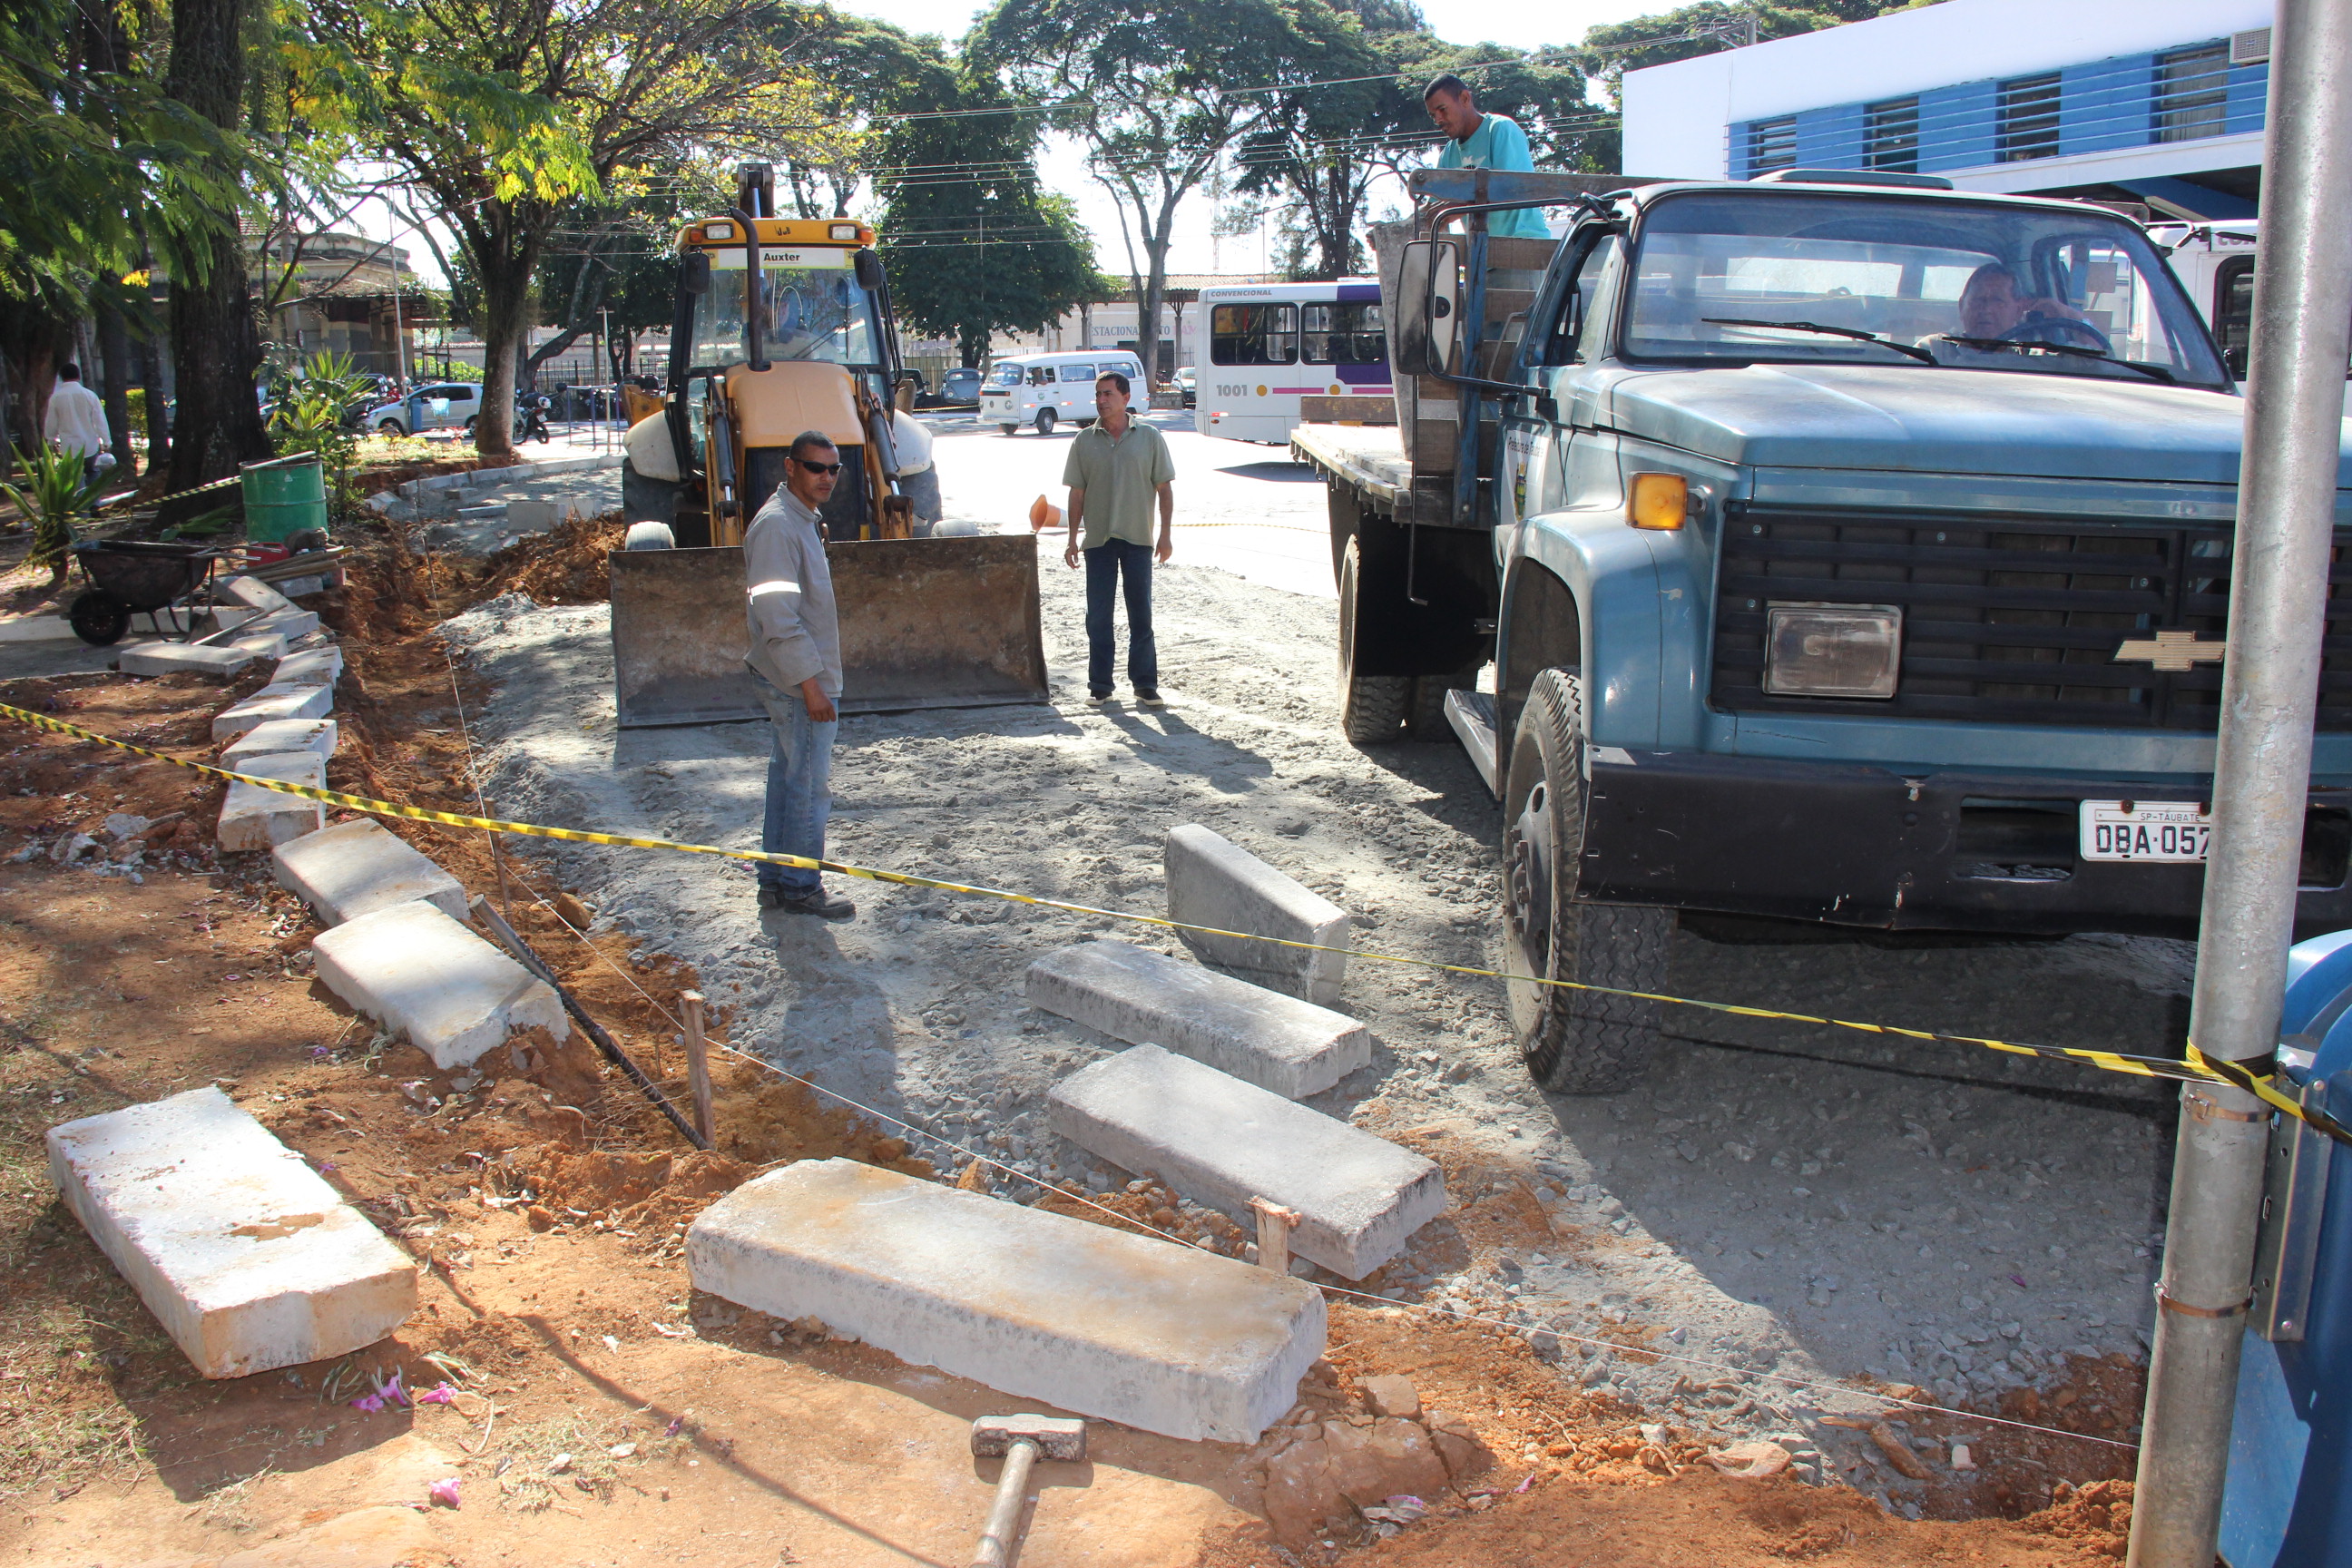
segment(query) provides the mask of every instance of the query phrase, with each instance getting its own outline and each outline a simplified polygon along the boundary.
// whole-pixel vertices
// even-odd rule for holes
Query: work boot
[[[811,915],[835,921],[851,920],[855,914],[855,904],[847,899],[826,893],[821,887],[804,895],[793,895],[780,887],[763,885],[759,889],[758,902],[761,909]]]
[[[1148,708],[1160,708],[1165,706],[1164,700],[1157,689],[1139,689],[1136,695],[1139,705]]]

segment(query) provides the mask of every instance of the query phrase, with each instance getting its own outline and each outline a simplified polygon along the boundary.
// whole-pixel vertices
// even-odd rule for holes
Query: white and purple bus
[[[1195,424],[1201,434],[1272,445],[1287,444],[1292,428],[1301,421],[1301,399],[1308,395],[1391,397],[1392,391],[1377,279],[1354,279],[1332,281],[1207,288],[1199,295],[1209,333],[1209,353],[1196,372]]]

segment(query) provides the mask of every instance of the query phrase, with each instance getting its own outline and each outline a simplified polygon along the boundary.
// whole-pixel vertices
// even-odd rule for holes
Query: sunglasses
[[[803,459],[796,459],[805,470],[814,475],[836,475],[841,472],[845,465],[839,461],[827,464]]]

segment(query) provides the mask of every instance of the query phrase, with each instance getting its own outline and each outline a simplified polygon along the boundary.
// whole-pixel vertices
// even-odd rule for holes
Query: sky
[[[1550,0],[1550,4],[1496,8],[1491,0],[1420,0],[1423,12],[1438,36],[1456,44],[1492,42],[1524,48],[1580,41],[1587,28],[1670,8],[1674,0]],[[1116,202],[1087,174],[1080,150],[1064,138],[1048,137],[1040,159],[1040,174],[1047,186],[1073,196],[1096,242],[1097,264],[1116,278],[1129,270]],[[1211,232],[1216,207],[1204,193],[1194,192],[1179,210],[1169,269],[1175,272],[1254,272],[1272,269],[1266,235],[1219,238]],[[839,9],[892,23],[911,32],[936,34],[953,40],[988,6],[955,0],[838,0]],[[406,224],[373,204],[346,226],[376,239],[396,238]],[[426,247],[409,237],[404,241],[408,265],[428,282],[443,282]],[[1402,205],[1402,189],[1392,182],[1372,193],[1372,217],[1386,205]]]

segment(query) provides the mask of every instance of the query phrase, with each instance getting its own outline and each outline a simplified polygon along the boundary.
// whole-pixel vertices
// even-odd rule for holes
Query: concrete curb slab
[[[278,590],[261,580],[248,575],[240,574],[225,579],[220,584],[222,591],[249,607],[265,615],[292,608],[291,602]]]
[[[1340,1014],[1202,967],[1115,941],[1102,940],[1064,947],[1030,964],[1025,991],[1031,1003],[1129,1043],[1161,1045],[1274,1093],[1296,1100],[1326,1090],[1370,1060],[1370,1038],[1360,1022]]]
[[[334,926],[375,910],[413,901],[426,901],[457,921],[466,918],[468,899],[461,883],[443,868],[371,817],[324,827],[278,846],[272,857],[275,879],[305,901],[325,925]]]
[[[362,914],[320,934],[312,943],[319,979],[347,1004],[409,1039],[444,1070],[471,1064],[519,1029],[543,1026],[559,1041],[569,1035],[569,1022],[556,993],[493,945],[429,902],[413,901]]]
[[[1327,1316],[1320,1293],[1300,1281],[1213,1255],[836,1158],[798,1163],[742,1185],[703,1212],[688,1233],[687,1258],[695,1288],[781,1318],[814,1317],[906,1360],[971,1378],[1005,1393],[1181,1439],[1249,1443],[1294,1405],[1297,1381],[1323,1351]]]
[[[288,683],[268,685],[214,717],[211,734],[215,742],[230,740],[273,720],[320,719],[332,711],[332,686]]]
[[[1233,931],[1329,946],[1345,946],[1349,928],[1349,912],[1204,826],[1186,824],[1169,831],[1164,847],[1165,882],[1171,919]],[[1179,934],[1202,960],[1257,984],[1328,1007],[1339,1000],[1345,979],[1346,956],[1232,937],[1215,937],[1187,931]]]
[[[1048,1113],[1057,1134],[1129,1171],[1156,1173],[1185,1194],[1254,1227],[1248,1199],[1260,1196],[1300,1212],[1290,1243],[1292,1250],[1355,1280],[1402,1253],[1412,1233],[1443,1212],[1447,1202],[1442,1170],[1429,1160],[1370,1133],[1154,1046],[1140,1046],[1073,1073],[1051,1090]]]
[[[215,836],[218,847],[225,851],[265,850],[320,829],[324,826],[323,807],[320,802],[248,784],[231,782],[226,790]],[[325,786],[325,759],[313,751],[249,756],[236,772],[320,788]]]
[[[154,676],[191,672],[226,680],[242,671],[264,656],[240,647],[168,642],[146,642],[124,646],[116,664],[122,674]]]
[[[339,726],[333,719],[270,721],[246,731],[223,751],[218,765],[235,772],[244,772],[241,762],[266,755],[311,751],[322,758],[331,757],[339,742]]]
[[[343,671],[342,651],[338,645],[297,652],[289,652],[280,657],[271,677],[272,685],[310,684],[334,685]]]
[[[215,1087],[54,1126],[46,1134],[50,1171],[64,1202],[205,1377],[236,1377],[338,1356],[376,1342],[404,1323],[417,1306],[417,1266],[286,1146]]]

